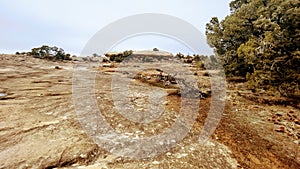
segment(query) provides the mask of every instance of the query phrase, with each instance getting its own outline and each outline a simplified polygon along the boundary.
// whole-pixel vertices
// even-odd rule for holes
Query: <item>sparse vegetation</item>
[[[159,49],[157,48],[153,48],[153,51],[159,51]]]
[[[254,168],[299,169],[300,163],[300,53],[299,49],[300,43],[300,2],[295,0],[231,0],[230,6],[231,14],[221,21],[213,17],[206,27],[206,35],[210,46],[214,48],[216,54],[211,56],[196,54],[192,55],[174,54],[155,48],[141,51],[108,52],[103,57],[101,53],[90,53],[85,57],[66,54],[62,48],[45,46],[34,48],[29,52],[18,52],[14,54],[0,54],[1,67],[0,72],[0,116],[1,120],[0,137],[1,150],[0,161],[0,168],[174,168]],[[223,76],[223,66],[227,76],[225,84]]]
[[[55,46],[54,47],[50,47],[46,45],[43,45],[43,46],[31,49],[31,52],[25,52],[19,53],[21,52],[16,52],[17,55],[21,55],[19,54],[25,55],[29,55],[34,57],[37,58],[51,60],[72,60],[71,56],[70,54],[66,54],[62,48],[59,48]]]
[[[111,54],[106,54],[107,57],[109,57],[110,61],[121,62],[127,57],[131,55],[133,52],[132,50],[127,50],[121,53]]]

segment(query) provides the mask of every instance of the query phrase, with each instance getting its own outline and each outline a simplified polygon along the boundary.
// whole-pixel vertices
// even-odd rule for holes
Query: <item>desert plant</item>
[[[246,77],[250,89],[258,88],[266,90],[274,90],[275,87],[282,95],[290,97],[298,90],[295,86],[299,86],[300,82],[300,54],[299,50],[300,44],[299,31],[300,23],[299,21],[300,15],[299,11],[300,1],[290,0],[271,0],[267,1],[257,0],[235,0],[230,3],[231,14],[221,21],[214,17],[206,26],[206,34],[209,45],[214,48],[217,55],[220,56],[227,76],[237,76]]]
[[[55,47],[50,47],[46,45],[43,45],[43,46],[36,48],[31,49],[31,52],[28,52],[27,54],[37,58],[43,59],[54,60],[71,60],[71,56],[70,54],[66,54],[62,48]]]
[[[153,51],[159,51],[159,49],[157,48],[153,48]]]
[[[111,61],[118,62],[122,62],[126,57],[130,56],[133,52],[132,50],[127,50],[121,53],[113,54],[108,56],[110,60]]]

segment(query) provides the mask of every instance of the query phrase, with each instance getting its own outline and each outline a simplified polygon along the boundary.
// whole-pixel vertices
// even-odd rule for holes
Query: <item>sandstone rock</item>
[[[161,163],[157,161],[153,161],[152,164],[153,164],[157,165]]]
[[[4,97],[8,95],[4,93],[0,93],[0,97]]]
[[[110,68],[114,66],[113,65],[112,63],[106,63],[102,65],[102,67],[106,67]]]
[[[274,128],[275,131],[280,132],[285,132],[285,127],[280,125],[275,125]]]
[[[300,125],[300,116],[297,116],[297,118],[293,121],[297,124]]]
[[[277,112],[276,115],[279,116],[283,116],[284,113],[282,112]]]

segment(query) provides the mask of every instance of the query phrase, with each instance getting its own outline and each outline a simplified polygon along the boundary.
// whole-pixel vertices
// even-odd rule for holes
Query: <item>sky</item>
[[[0,23],[1,21],[0,32],[1,36],[0,41],[0,53],[10,53],[30,51],[34,47],[38,47],[44,45],[61,47],[68,53],[76,55],[80,55],[87,42],[100,30],[106,26],[128,16],[146,13],[153,13],[164,14],[176,17],[187,22],[192,25],[205,35],[205,24],[209,22],[211,18],[216,16],[221,19],[230,14],[229,7],[230,0],[134,0],[87,0],[85,1],[79,0],[0,0]],[[181,42],[164,36],[156,35],[139,35],[125,39],[111,48],[112,51],[120,51],[128,49],[137,50],[144,50],[156,48],[174,53],[181,52],[187,54],[194,53]],[[213,54],[212,49],[204,47],[203,54]]]

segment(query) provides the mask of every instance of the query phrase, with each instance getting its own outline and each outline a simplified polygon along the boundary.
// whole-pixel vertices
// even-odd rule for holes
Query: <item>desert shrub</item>
[[[109,56],[110,61],[118,62],[122,62],[126,57],[130,56],[133,52],[132,50],[127,50],[123,52],[124,53],[113,54]]]
[[[196,61],[195,63],[196,67],[200,69],[204,69],[205,67],[205,66],[203,62],[204,61]]]
[[[200,55],[196,54],[198,55],[194,54],[193,57],[194,57],[194,61],[204,61],[209,57],[205,55]]]
[[[180,59],[184,58],[184,54],[183,54],[179,52],[180,53],[177,53],[175,57],[179,59]]]
[[[72,60],[70,54],[66,54],[62,48],[55,47],[50,47],[46,45],[43,45],[43,46],[36,48],[31,49],[31,52],[28,52],[27,54],[37,58],[51,60]]]
[[[157,48],[153,48],[153,51],[159,51],[159,49]]]
[[[204,76],[209,76],[209,73],[208,72],[204,72],[203,75]]]

